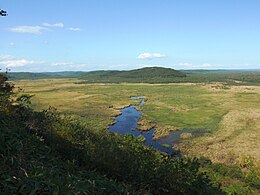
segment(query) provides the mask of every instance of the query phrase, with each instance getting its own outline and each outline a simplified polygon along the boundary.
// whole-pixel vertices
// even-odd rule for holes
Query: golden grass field
[[[60,111],[64,113],[68,113],[80,118],[88,127],[98,131],[105,129],[114,122],[114,116],[120,113],[118,109],[127,106],[133,103],[138,103],[138,100],[132,100],[128,97],[140,95],[144,97],[147,103],[142,107],[143,115],[140,122],[146,130],[145,126],[153,124],[149,122],[156,122],[156,129],[154,139],[167,135],[170,131],[181,130],[185,128],[200,130],[200,134],[196,136],[191,131],[191,134],[183,134],[181,144],[177,147],[185,154],[191,156],[205,156],[210,158],[214,162],[222,162],[231,164],[238,163],[241,156],[251,156],[260,161],[260,86],[232,86],[224,87],[222,83],[204,84],[195,84],[191,83],[179,84],[105,84],[76,84],[77,79],[42,79],[40,80],[25,80],[15,81],[16,86],[22,88],[25,93],[35,95],[32,99],[33,107],[39,110],[46,109],[50,106],[54,106]]]

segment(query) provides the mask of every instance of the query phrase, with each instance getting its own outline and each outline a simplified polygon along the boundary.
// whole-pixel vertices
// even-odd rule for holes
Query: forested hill
[[[99,71],[91,72],[88,74],[85,75],[87,76],[104,77],[112,79],[113,78],[129,78],[127,79],[133,78],[138,79],[147,78],[151,78],[170,77],[184,77],[187,75],[181,72],[170,68],[156,67],[147,67],[145,68],[138,69],[126,71]]]
[[[254,85],[259,85],[260,81],[260,70],[184,70],[178,71],[170,68],[156,67],[148,67],[144,68],[126,71],[112,70],[103,70],[87,72],[77,71],[51,72],[34,73],[30,72],[14,72],[8,73],[10,80],[33,79],[63,78],[73,78],[83,80],[78,83],[119,83],[123,82],[136,83],[180,83],[191,82],[195,83],[208,82],[222,82],[234,84],[239,85],[249,84]]]
[[[146,67],[148,68],[144,68],[126,71],[97,71],[86,73],[85,75],[81,75],[80,79],[84,79],[87,82],[139,82],[150,83],[150,82],[154,83],[161,82],[167,82],[171,81],[175,78],[186,77],[186,74],[176,70],[168,68],[156,67]]]
[[[186,74],[176,70],[170,68],[154,67],[146,67],[148,68],[144,68],[126,71],[113,70],[109,70],[105,71],[105,70],[86,72],[74,72],[70,71],[64,72],[54,72],[34,73],[26,72],[14,73],[10,73],[10,78],[14,80],[21,79],[32,79],[53,78],[81,78],[79,79],[98,81],[102,80],[121,81],[125,81],[133,79],[137,82],[140,80],[145,79],[155,79],[155,78],[159,79],[163,78],[185,77],[187,75]]]

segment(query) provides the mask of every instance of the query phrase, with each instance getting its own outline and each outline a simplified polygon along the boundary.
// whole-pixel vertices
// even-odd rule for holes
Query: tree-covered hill
[[[173,79],[176,78],[186,77],[186,74],[185,74],[181,72],[170,68],[154,67],[148,67],[144,68],[126,71],[97,71],[91,72],[84,74],[82,74],[79,78],[84,80],[87,82],[110,82],[114,83],[123,82],[134,82],[138,83],[141,82],[145,83],[156,82],[160,83],[161,82],[168,82]]]
[[[147,79],[157,77],[157,78],[164,77],[183,77],[187,76],[185,74],[181,72],[170,68],[156,67],[147,67],[145,68],[138,69],[126,71],[102,71],[90,72],[89,76],[90,75],[92,74],[92,75],[109,78],[134,78],[138,79],[147,78]]]
[[[183,70],[179,71],[172,69],[168,68],[156,67],[148,67],[139,69],[126,71],[110,70],[103,70],[87,72],[76,71],[54,72],[33,73],[31,72],[13,72],[9,73],[11,80],[34,79],[62,78],[70,78],[77,79],[81,80],[80,83],[120,83],[124,82],[135,83],[185,83],[189,82],[196,83],[219,82],[223,82],[228,84],[241,85],[260,85],[260,70]]]
[[[113,81],[117,81],[119,80],[123,82],[128,81],[133,81],[138,82],[143,80],[145,81],[149,81],[149,79],[156,79],[160,80],[166,78],[184,77],[187,75],[177,70],[176,70],[168,68],[156,67],[146,67],[148,68],[143,68],[134,70],[124,71],[113,70],[103,71],[105,70],[86,72],[73,72],[69,71],[65,72],[52,72],[34,73],[26,72],[14,73],[10,73],[10,75],[11,79],[15,80],[20,79],[32,79],[55,78],[77,78],[87,80],[91,80],[99,82],[100,81],[108,80]]]

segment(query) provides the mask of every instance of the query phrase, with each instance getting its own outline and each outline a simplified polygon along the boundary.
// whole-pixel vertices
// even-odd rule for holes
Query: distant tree
[[[0,10],[0,16],[7,16],[8,15],[7,12],[1,9]]]

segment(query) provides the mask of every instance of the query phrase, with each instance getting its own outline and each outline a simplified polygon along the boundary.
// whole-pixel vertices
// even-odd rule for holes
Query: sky
[[[216,1],[204,0],[76,0],[0,0],[0,8],[8,12],[8,16],[0,18],[0,68],[4,71],[7,67],[13,71],[40,72],[53,71],[81,71],[104,70],[126,70],[152,66],[158,66],[179,69],[260,69],[260,0],[220,0]]]

